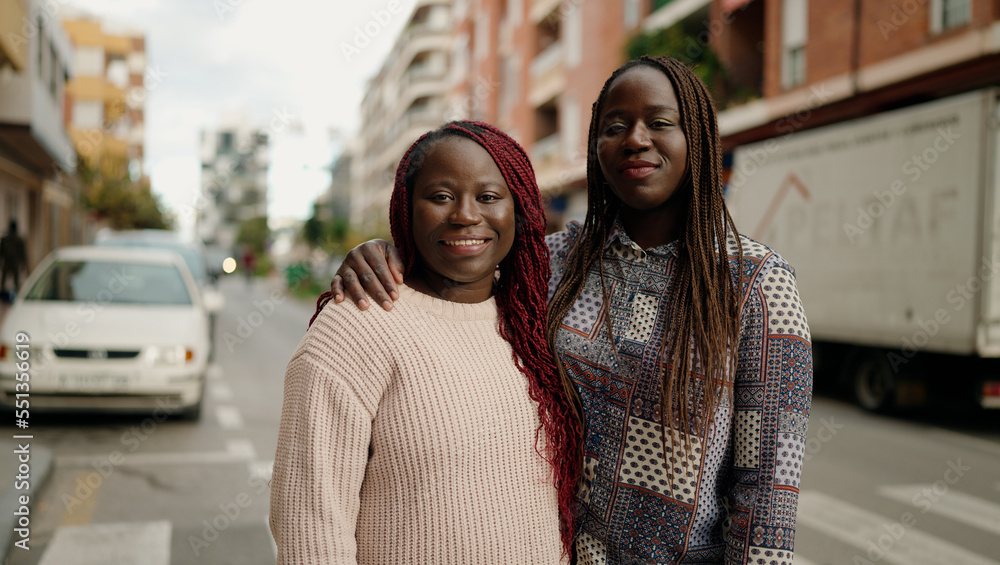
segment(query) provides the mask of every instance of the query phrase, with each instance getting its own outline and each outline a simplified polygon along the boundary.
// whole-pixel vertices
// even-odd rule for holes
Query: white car
[[[56,249],[38,266],[9,310],[0,331],[0,405],[20,413],[46,409],[147,412],[197,419],[200,415],[210,347],[208,312],[218,306],[202,304],[202,294],[181,256],[165,250],[80,246]]]

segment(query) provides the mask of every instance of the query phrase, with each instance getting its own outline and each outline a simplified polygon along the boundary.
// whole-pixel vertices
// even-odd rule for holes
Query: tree
[[[148,177],[135,182],[126,176],[119,178],[109,178],[101,172],[101,161],[91,162],[82,158],[78,163],[77,174],[83,187],[82,198],[84,206],[99,217],[106,220],[112,229],[118,230],[135,229],[172,229],[172,219],[164,213],[159,198],[152,193]]]

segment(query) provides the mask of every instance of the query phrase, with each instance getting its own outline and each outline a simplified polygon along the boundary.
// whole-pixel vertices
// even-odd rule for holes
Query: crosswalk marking
[[[220,425],[223,429],[232,430],[241,429],[244,424],[239,409],[231,405],[220,405],[215,408],[216,417]]]
[[[99,524],[59,527],[55,532],[38,565],[63,565],[71,563],[75,565],[169,565],[170,558],[171,524],[168,520],[155,522]]]
[[[232,387],[226,383],[221,381],[213,382],[209,387],[209,393],[214,400],[222,402],[229,402],[233,400],[234,394]]]
[[[122,454],[120,462],[115,466],[130,466],[208,464],[237,463],[256,460],[256,452],[251,441],[244,439],[227,440],[225,451],[203,452],[173,452]],[[86,467],[108,461],[108,455],[61,456],[56,458],[56,465],[63,468]]]
[[[930,436],[940,438],[950,445],[961,445],[1000,456],[1000,444],[987,440],[971,436],[942,429],[932,428],[930,432]]]
[[[793,559],[793,565],[816,565],[815,563],[797,554],[794,554]]]
[[[1000,565],[1000,563],[969,551],[961,547],[901,523],[901,517],[889,518],[868,511],[816,491],[803,491],[800,495],[797,521],[857,549],[857,556],[873,562],[877,560],[900,565]],[[920,513],[913,513],[913,518],[919,526]]]
[[[933,493],[933,485],[926,484],[881,487],[878,492],[885,497],[908,504],[917,505],[915,500],[925,500],[930,504],[929,511],[995,534],[1000,535],[1000,505],[951,489],[939,497],[931,497],[925,493]]]

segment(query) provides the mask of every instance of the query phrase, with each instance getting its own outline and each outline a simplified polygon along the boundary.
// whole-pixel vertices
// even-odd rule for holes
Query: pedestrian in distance
[[[546,237],[552,265],[546,335],[586,436],[576,462],[583,471],[577,498],[575,556],[579,564],[673,563],[792,564],[797,503],[812,390],[811,340],[791,267],[773,250],[739,234],[723,199],[721,151],[716,112],[707,88],[692,71],[672,58],[643,57],[626,63],[610,76],[593,106],[588,142],[587,184],[588,206],[585,222]],[[376,302],[390,308],[398,293],[400,261],[387,243],[373,240],[350,252],[330,287],[336,301],[346,296],[366,309],[363,286]]]
[[[17,220],[10,219],[8,233],[0,239],[0,260],[2,264],[0,278],[0,297],[9,302],[13,300],[19,290],[20,284],[20,278],[22,271],[27,271],[27,258],[25,242],[17,232]],[[7,290],[7,278],[12,277],[13,287],[11,291]]]
[[[308,330],[287,366],[280,429],[271,488],[270,525],[281,564],[373,564],[396,563],[447,564],[567,564],[573,539],[572,508],[579,474],[575,461],[581,435],[536,311],[544,311],[549,271],[544,235],[545,219],[533,171],[524,150],[508,136],[484,122],[452,122],[417,139],[399,162],[390,206],[391,230],[405,268],[394,310],[363,313],[350,302],[334,303],[329,292],[321,296]]]

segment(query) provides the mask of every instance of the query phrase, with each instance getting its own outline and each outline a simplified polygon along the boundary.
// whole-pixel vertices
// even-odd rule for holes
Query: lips
[[[629,179],[638,179],[643,178],[653,173],[660,165],[646,161],[637,160],[635,161],[628,161],[619,166],[619,171],[622,177]]]

